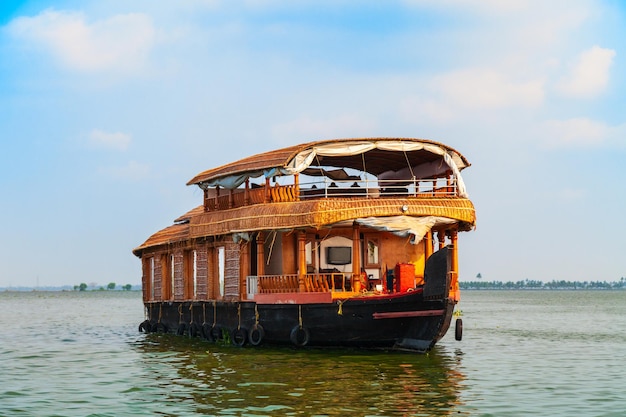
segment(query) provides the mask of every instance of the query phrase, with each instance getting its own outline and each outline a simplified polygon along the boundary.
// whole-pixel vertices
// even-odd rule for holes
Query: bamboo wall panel
[[[225,245],[225,291],[224,298],[230,300],[239,300],[239,278],[240,256],[239,245],[232,242],[227,242]]]
[[[206,244],[200,244],[197,248],[197,298],[200,300],[204,300],[208,299],[208,268],[207,249]]]
[[[183,253],[180,249],[174,252],[174,282],[175,286],[174,291],[174,300],[184,300],[184,281],[183,277],[184,261]]]

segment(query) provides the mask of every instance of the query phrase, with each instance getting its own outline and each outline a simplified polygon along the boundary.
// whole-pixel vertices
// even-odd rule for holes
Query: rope
[[[238,306],[237,311],[238,309],[237,315],[238,313],[238,325],[237,330],[240,330],[241,324],[241,305],[239,302]]]
[[[193,318],[193,305],[191,302],[189,307],[190,313],[190,324],[193,324],[194,323]]]
[[[403,150],[403,153],[405,157],[406,161],[410,171],[412,179],[413,178],[415,178],[415,176],[413,172],[412,167],[408,158],[407,152]]]
[[[182,309],[182,302],[178,307],[179,319],[179,323],[182,323],[183,319],[182,321],[183,316]]]
[[[213,326],[217,325],[216,324],[216,302],[214,299],[213,304],[214,309]]]
[[[255,326],[258,326],[259,322],[259,315],[257,306],[255,303]]]
[[[205,310],[206,304],[203,303],[202,305],[203,309],[203,323],[206,323],[206,308]]]
[[[273,231],[273,236],[272,241],[270,245],[267,262],[267,265],[269,265],[271,260],[272,253],[274,246],[275,241],[277,233],[276,231]]]
[[[303,327],[302,313],[301,309],[301,305],[298,305],[299,309],[298,311],[299,315],[298,320],[299,318],[299,328],[302,329]]]
[[[159,307],[159,312],[158,323],[162,322],[161,321],[162,315],[162,304],[163,306],[162,302],[159,306],[160,308]]]

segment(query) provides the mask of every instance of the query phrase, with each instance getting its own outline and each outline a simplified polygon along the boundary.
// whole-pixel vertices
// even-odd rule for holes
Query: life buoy
[[[457,318],[455,325],[455,340],[460,341],[462,340],[463,325],[462,320],[463,319]]]
[[[248,336],[249,341],[251,345],[256,346],[260,345],[262,343],[264,336],[264,328],[259,324],[255,324],[250,330]]]
[[[151,332],[152,326],[152,325],[149,320],[146,320],[139,324],[138,329],[139,332],[147,333]]]
[[[162,333],[166,333],[168,332],[168,328],[167,327],[164,323],[158,322],[152,326],[152,332]]]
[[[310,336],[309,332],[307,328],[299,325],[297,325],[291,330],[290,337],[291,342],[296,346],[301,347],[305,346],[308,344]]]
[[[187,323],[183,322],[180,322],[177,329],[177,335],[185,335],[189,327]]]
[[[201,333],[204,338],[209,341],[214,341],[211,334],[212,324],[211,324],[204,322],[201,327]]]
[[[233,345],[241,347],[245,345],[247,341],[247,339],[248,333],[246,329],[242,327],[238,327],[240,328],[235,328],[231,333],[231,341]]]
[[[196,323],[194,322],[189,324],[189,336],[190,338],[194,338],[198,336],[198,335],[201,331],[200,326]]]

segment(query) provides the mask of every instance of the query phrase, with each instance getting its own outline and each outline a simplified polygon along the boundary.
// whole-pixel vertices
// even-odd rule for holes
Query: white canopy
[[[317,156],[340,157],[359,155],[375,149],[396,152],[407,152],[424,150],[433,154],[441,156],[441,160],[432,161],[410,167],[407,160],[407,166],[396,171],[390,170],[379,174],[378,179],[398,179],[409,180],[413,177],[435,176],[451,170],[456,178],[458,194],[462,197],[468,197],[463,179],[459,171],[466,166],[461,156],[454,152],[450,152],[442,146],[432,143],[396,140],[384,140],[379,141],[373,140],[355,140],[355,141],[323,143],[306,148],[295,155],[285,166],[253,171],[242,172],[232,175],[219,178],[201,183],[200,186],[205,189],[212,187],[219,186],[229,189],[237,188],[249,178],[264,176],[268,178],[279,175],[292,175],[303,172],[315,161]]]
[[[411,236],[411,243],[416,244],[420,242],[429,230],[430,230],[436,225],[450,225],[457,221],[448,218],[432,216],[422,217],[398,216],[392,216],[390,217],[376,217],[360,218],[355,220],[356,223],[365,226],[381,231],[388,231],[398,236],[405,237]]]

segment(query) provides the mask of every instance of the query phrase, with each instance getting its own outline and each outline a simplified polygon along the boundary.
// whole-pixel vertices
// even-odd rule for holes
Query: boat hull
[[[453,313],[454,303],[448,299],[426,300],[420,290],[405,293],[374,296],[361,296],[322,303],[291,302],[279,303],[202,301],[186,302],[163,302],[146,304],[149,326],[143,326],[150,331],[164,331],[195,336],[203,336],[210,340],[223,337],[237,345],[254,344],[290,344],[298,346],[346,346],[380,348],[398,348],[424,352],[432,348],[448,329]]]

